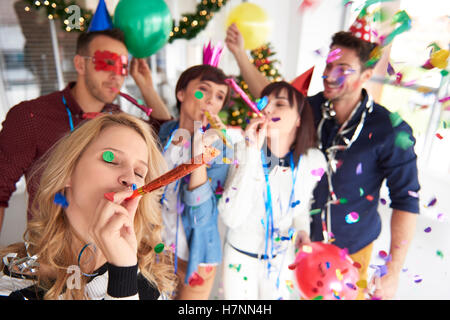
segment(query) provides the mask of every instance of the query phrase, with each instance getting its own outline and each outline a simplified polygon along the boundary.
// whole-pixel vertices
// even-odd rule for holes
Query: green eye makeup
[[[201,91],[196,91],[195,94],[194,94],[197,99],[202,99],[204,95],[203,94]]]
[[[104,161],[111,163],[114,159],[114,154],[110,151],[105,151],[104,153],[103,151],[102,157]]]

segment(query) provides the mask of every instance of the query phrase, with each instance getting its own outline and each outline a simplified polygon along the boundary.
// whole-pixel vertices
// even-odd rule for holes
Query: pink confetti
[[[380,250],[378,254],[380,258],[384,259],[385,258],[388,256],[387,252],[383,250]]]
[[[450,100],[450,96],[448,96],[446,97],[441,99],[438,101],[442,103],[447,101]]]
[[[321,178],[323,175],[325,171],[323,168],[319,168],[311,170],[311,174],[314,176],[318,176],[316,177]]]
[[[328,55],[326,62],[329,63],[330,63],[340,58],[342,56],[339,54],[341,51],[341,49],[339,48],[336,49],[331,51]]]
[[[412,191],[408,191],[408,194],[412,197],[418,198],[419,196],[417,192]]]
[[[441,221],[441,223],[444,219],[444,214],[443,213],[439,213],[437,216],[438,221]]]

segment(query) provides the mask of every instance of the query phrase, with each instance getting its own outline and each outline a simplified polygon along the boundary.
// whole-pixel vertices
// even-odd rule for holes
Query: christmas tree
[[[244,130],[251,118],[258,116],[250,108],[240,96],[235,93],[232,97],[230,105],[222,112],[221,117],[224,122],[228,125],[235,126],[239,126]],[[260,47],[251,51],[251,61],[266,78],[272,82],[281,81],[282,78],[275,66],[278,61],[270,58],[276,54],[272,49],[271,44],[268,43]],[[252,101],[255,101],[255,97],[251,95],[248,89],[248,86],[240,74],[236,79],[236,83],[242,88]]]

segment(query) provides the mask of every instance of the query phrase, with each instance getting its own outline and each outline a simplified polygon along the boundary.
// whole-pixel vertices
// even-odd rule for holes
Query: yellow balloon
[[[435,67],[440,69],[444,69],[446,68],[448,64],[448,60],[450,52],[448,50],[442,49],[432,53],[430,57],[430,63]]]
[[[233,9],[228,16],[226,21],[226,25],[228,28],[231,24],[235,23],[242,35],[244,40],[244,48],[248,50],[253,50],[263,45],[268,41],[268,37],[271,31],[272,27],[267,14],[262,8],[255,4],[246,2],[239,5],[234,8]]]

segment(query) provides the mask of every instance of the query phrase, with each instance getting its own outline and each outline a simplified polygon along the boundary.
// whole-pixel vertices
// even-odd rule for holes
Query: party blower
[[[213,147],[209,146],[205,146],[205,150],[203,154],[191,158],[190,162],[182,164],[173,169],[159,177],[147,184],[135,190],[131,196],[125,200],[129,200],[134,198],[140,195],[144,195],[167,185],[189,174],[193,171],[206,163],[210,162],[220,154],[219,150]]]

